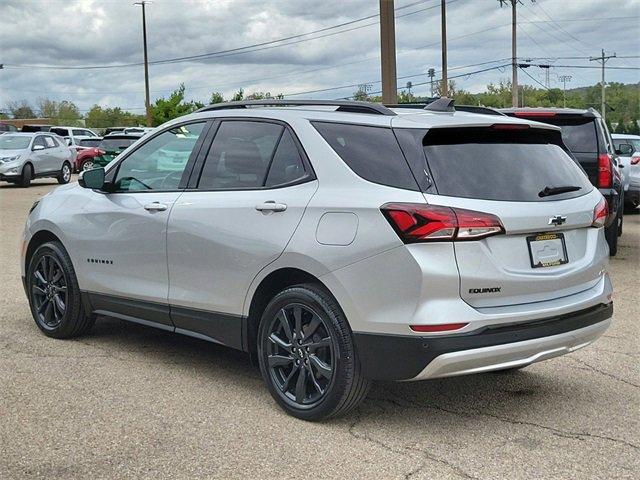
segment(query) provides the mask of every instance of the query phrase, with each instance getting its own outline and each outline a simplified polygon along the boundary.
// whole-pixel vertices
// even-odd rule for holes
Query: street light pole
[[[146,121],[148,127],[152,127],[152,120],[150,100],[149,83],[148,61],[147,46],[146,19],[146,12],[145,5],[151,2],[148,0],[143,0],[133,3],[142,7],[143,40],[144,60],[145,86],[145,99]]]
[[[446,21],[446,0],[441,0],[441,33],[442,55],[442,82],[441,97],[448,97],[448,83],[447,60],[447,44]]]
[[[380,24],[381,46],[381,69],[382,91],[382,104],[397,104],[397,86],[395,32],[394,0],[380,0]]]

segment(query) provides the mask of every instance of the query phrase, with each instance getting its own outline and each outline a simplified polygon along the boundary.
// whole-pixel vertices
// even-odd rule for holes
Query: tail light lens
[[[423,325],[410,325],[411,330],[418,332],[429,333],[442,332],[446,332],[459,330],[467,326],[469,323],[453,323],[449,324],[445,324]]]
[[[491,214],[463,209],[434,205],[406,203],[390,203],[382,206],[381,211],[404,243],[444,241],[460,241],[475,240],[498,234],[504,233],[504,228],[499,218]]]
[[[608,188],[612,187],[613,177],[612,163],[611,158],[609,154],[601,154],[598,158],[598,188]]]
[[[633,156],[630,161],[631,165],[636,165],[640,163],[640,156]]]
[[[99,155],[104,155],[106,152],[104,150],[98,149],[96,151],[98,156]]]
[[[594,209],[592,227],[599,228],[604,226],[608,215],[608,204],[606,199],[603,197]]]

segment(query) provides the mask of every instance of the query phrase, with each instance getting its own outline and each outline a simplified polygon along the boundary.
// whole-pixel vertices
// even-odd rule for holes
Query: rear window
[[[80,140],[79,145],[85,147],[96,147],[100,144],[101,140],[102,139],[97,138],[95,139],[86,139]]]
[[[464,129],[452,128],[448,129],[433,129],[424,137],[423,146],[435,185],[439,195],[489,200],[510,201],[551,201],[582,196],[593,188],[584,172],[559,144],[560,140],[558,133],[535,129],[524,131],[501,131],[488,128],[470,128]],[[546,189],[568,187],[580,187],[575,191],[546,196],[539,194]]]
[[[48,130],[52,133],[54,133],[63,137],[68,136],[69,134],[69,130],[65,128],[57,128],[55,127]]]
[[[418,186],[404,157],[393,132],[390,128],[344,124],[335,123],[313,122],[314,127],[341,158],[357,175],[371,182],[398,188],[419,191]]]
[[[122,150],[133,144],[137,139],[133,139],[129,138],[121,139],[115,138],[113,139],[105,139],[100,143],[100,147],[104,150],[112,151],[117,150]]]
[[[576,120],[558,118],[547,121],[545,118],[544,122],[559,126],[562,131],[562,138],[565,144],[572,152],[585,153],[598,152],[598,144],[597,140],[598,136],[594,119],[574,119]]]

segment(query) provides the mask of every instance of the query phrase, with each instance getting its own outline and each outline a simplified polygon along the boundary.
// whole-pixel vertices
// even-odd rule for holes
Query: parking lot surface
[[[247,355],[210,343],[115,320],[101,319],[90,336],[68,341],[50,339],[41,334],[32,319],[21,284],[18,254],[20,234],[31,203],[57,185],[53,180],[37,180],[26,190],[0,183],[0,475],[1,479],[56,478],[427,478],[638,478],[640,463],[640,214],[627,214],[618,255],[611,262],[615,304],[614,324],[596,344],[567,356],[536,364],[516,373],[478,375],[415,383],[377,384],[355,414],[323,423],[306,423],[288,416],[273,402],[256,368],[250,365]]]

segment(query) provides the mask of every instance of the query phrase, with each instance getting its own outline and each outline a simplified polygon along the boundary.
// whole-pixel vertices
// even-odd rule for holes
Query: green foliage
[[[19,101],[11,101],[7,103],[7,107],[11,115],[15,119],[22,119],[35,118],[36,114],[30,105],[28,101],[23,99]]]
[[[167,100],[163,97],[158,99],[151,107],[153,126],[157,126],[175,118],[191,113],[205,105],[200,102],[193,101],[185,102],[185,87],[182,83],[180,87],[171,94]]]
[[[116,126],[133,126],[144,125],[145,119],[143,115],[137,115],[124,111],[118,107],[112,108],[103,108],[95,104],[86,115],[85,120],[87,127],[100,128],[104,128]]]
[[[222,103],[225,101],[221,93],[217,92],[212,92],[210,100],[210,102],[208,103],[213,104]]]

